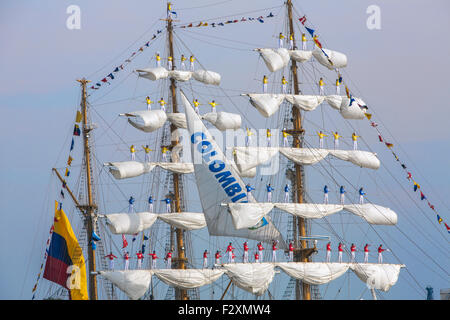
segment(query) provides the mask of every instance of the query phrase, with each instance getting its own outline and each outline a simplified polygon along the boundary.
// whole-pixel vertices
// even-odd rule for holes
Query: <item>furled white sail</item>
[[[325,96],[325,101],[333,108],[337,110],[340,110],[342,103],[343,97],[345,97],[346,96],[334,95],[327,95],[329,96]]]
[[[228,206],[231,214],[233,218],[233,222],[236,229],[248,228],[255,225],[273,209],[274,205],[271,203],[229,203]]]
[[[192,76],[192,72],[188,71],[178,70],[173,70],[168,72],[169,77],[170,77],[178,81],[184,82],[190,80],[190,79]]]
[[[348,97],[344,96],[343,95],[340,110],[340,114],[341,114],[343,118],[348,119],[360,120],[364,119],[364,115],[366,110],[368,109],[364,108],[364,106],[366,106],[364,102],[359,98],[354,98],[354,100],[350,106],[350,100]]]
[[[263,59],[267,67],[271,72],[275,72],[281,69],[287,65],[289,61],[285,64],[285,55],[280,55],[278,51],[274,49],[268,48],[261,48],[259,49],[255,49],[255,51],[258,51]],[[289,51],[287,54],[289,55]]]
[[[152,271],[148,270],[124,270],[120,271],[99,271],[99,274],[104,277],[110,281],[126,294],[131,300],[136,300],[142,297],[148,289],[150,285],[151,281]]]
[[[392,210],[388,208],[381,206],[369,203],[363,204],[353,204],[344,206],[344,210],[348,211],[352,213],[365,219],[368,223],[372,224],[381,225],[395,225],[398,219],[396,213]]]
[[[289,50],[288,50],[285,48],[279,48],[275,50],[276,52],[281,58],[283,62],[283,65],[286,66],[288,65],[290,61],[290,57]]]
[[[386,292],[397,282],[399,276],[400,270],[405,265],[387,264],[351,263],[350,268],[358,277],[362,281],[372,288]]]
[[[212,71],[204,70],[198,70],[193,73],[193,75],[194,79],[205,84],[218,85],[220,84],[221,78],[220,74],[217,73]]]
[[[302,262],[285,262],[281,263],[276,263],[276,266],[283,270],[287,275],[296,279],[301,280],[309,284],[315,285],[319,285],[328,283],[336,279],[341,276],[349,269],[349,265],[345,263],[322,263],[310,262],[306,263]]]
[[[109,172],[113,175],[115,179],[121,179],[130,178],[142,175],[142,174],[150,172],[155,166],[154,164],[137,162],[138,161],[126,161],[122,162],[109,162],[104,164],[109,167]]]
[[[296,50],[289,50],[290,57],[291,59],[301,63],[305,62],[311,59],[312,55],[312,51]]]
[[[380,166],[380,161],[377,157],[376,154],[371,152],[358,150],[329,150],[330,154],[342,160],[350,162],[358,166],[366,168],[374,169],[378,169]]]
[[[184,174],[193,173],[194,171],[194,167],[192,163],[172,162],[155,162],[149,164],[153,165],[158,166],[166,170],[176,173],[180,174]]]
[[[239,171],[244,172],[253,168],[270,160],[274,156],[278,153],[278,148],[274,147],[234,147],[234,155],[236,166],[238,167]]]
[[[195,230],[200,229],[206,227],[206,221],[203,213],[189,212],[181,212],[179,213],[171,213],[159,214],[158,217],[161,220],[177,228],[188,230]]]
[[[214,125],[217,128],[222,131],[230,129],[235,130],[240,128],[241,126],[242,120],[240,115],[239,114],[224,112],[210,112],[212,113],[207,113],[202,116],[202,118],[208,121]]]
[[[296,216],[311,219],[322,218],[335,213],[343,210],[343,206],[335,204],[323,204],[301,203],[274,203],[274,206],[279,209],[289,213]]]
[[[186,118],[184,113],[167,113],[167,116],[168,120],[178,128],[180,128],[187,129]]]
[[[153,68],[137,69],[136,71],[138,72],[139,76],[154,81],[161,79],[167,78],[169,75],[169,71],[163,67],[156,67],[158,68]]]
[[[223,275],[224,270],[218,269],[159,269],[153,271],[154,275],[169,286],[176,287],[182,289],[191,289],[198,288],[211,283],[215,281]]]
[[[313,110],[324,101],[325,97],[326,96],[310,95],[285,95],[286,100],[293,105],[298,108],[305,111],[311,111]]]
[[[136,128],[145,132],[152,132],[162,127],[166,121],[167,117],[165,112],[161,110],[144,110],[140,111],[136,111],[124,114],[124,115],[128,117],[128,122]]]
[[[325,149],[307,148],[292,148],[284,147],[279,149],[280,153],[290,160],[298,164],[305,165],[309,165],[314,164],[324,159],[328,155],[329,151]]]
[[[250,228],[237,230],[233,224],[232,218],[228,211],[227,207],[219,205],[222,203],[246,201],[245,185],[237,171],[227,160],[222,151],[212,137],[212,136],[204,125],[185,96],[183,92],[180,93],[185,107],[188,130],[191,137],[190,140],[192,144],[192,157],[194,164],[196,181],[203,210],[207,222],[208,230],[211,235],[228,236],[233,236],[262,241],[270,242],[274,239],[278,240],[280,248],[286,248],[286,244],[282,238],[280,233],[274,226],[269,218],[264,218],[256,225]]]
[[[335,51],[327,49],[323,49],[323,51],[319,48],[315,48],[315,50],[313,50],[312,54],[316,59],[319,63],[331,70],[337,68],[342,68],[347,66],[347,57],[345,54]],[[326,55],[322,52],[325,51]],[[329,60],[331,60],[331,64]]]
[[[240,288],[249,292],[256,295],[261,295],[265,292],[272,281],[275,274],[274,267],[273,263],[234,263],[232,264],[224,264],[223,267],[228,277],[232,280],[234,284]]]
[[[250,98],[250,102],[263,116],[267,118],[271,116],[278,111],[279,108],[284,99],[284,94],[242,94],[247,96]]]
[[[113,234],[135,234],[140,232],[151,227],[157,219],[158,215],[153,213],[147,212],[140,212],[136,213],[119,213],[109,214],[103,215],[107,218],[106,223]]]

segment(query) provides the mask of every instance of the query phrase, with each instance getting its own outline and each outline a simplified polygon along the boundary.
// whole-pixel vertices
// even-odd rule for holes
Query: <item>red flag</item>
[[[382,142],[383,142],[383,139],[381,135],[379,135],[379,141]]]
[[[377,123],[373,122],[371,122],[371,126],[373,127],[377,127],[379,125]]]
[[[122,234],[123,246],[122,248],[124,248],[128,246],[128,243],[126,239],[124,234]]]
[[[385,142],[385,143],[388,148],[392,148],[393,146],[393,144],[391,143]]]
[[[444,224],[448,232],[450,233],[450,228],[444,221]]]
[[[406,173],[408,174],[407,178],[409,181],[412,177],[412,174],[409,172]]]
[[[303,17],[299,18],[299,21],[304,25],[306,21],[306,16],[304,15]]]

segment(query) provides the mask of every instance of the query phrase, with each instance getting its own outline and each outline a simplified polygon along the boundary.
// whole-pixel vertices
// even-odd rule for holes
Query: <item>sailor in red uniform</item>
[[[228,263],[231,263],[232,259],[233,251],[235,248],[233,248],[231,243],[231,241],[227,247],[226,252],[227,254],[228,252]]]
[[[207,262],[208,264],[207,259],[208,252],[206,249],[203,254],[203,268],[207,268]]]
[[[243,261],[244,263],[248,263],[249,262],[248,259],[248,246],[247,242],[244,242],[243,246],[244,248]]]
[[[364,247],[364,263],[368,263],[368,258],[369,250],[368,246],[369,248],[369,244],[366,244]]]
[[[293,258],[294,248],[292,241],[290,241],[289,246],[289,261],[292,262],[293,262]]]
[[[255,257],[255,261],[256,263],[260,263],[259,259],[259,255],[257,251],[254,256]]]
[[[215,254],[215,258],[217,266],[218,265],[220,265],[220,259],[222,256],[220,255],[220,251],[217,251]]]
[[[109,254],[104,257],[108,257],[109,259],[109,266],[110,270],[114,270],[114,259],[117,258],[116,256],[112,254],[112,252],[109,253],[111,254]]]
[[[166,255],[165,259],[164,259],[166,262],[166,267],[167,269],[171,269],[172,252],[172,250],[169,250]]]
[[[235,256],[234,252],[232,252],[231,263],[235,263]]]
[[[276,240],[273,240],[272,247],[272,262],[276,262],[276,254],[277,246],[276,248],[277,242]]]
[[[355,258],[356,246],[352,243],[350,250],[351,250],[351,262],[353,263],[355,262]]]
[[[342,263],[342,257],[343,251],[343,247],[346,247],[341,243],[339,243],[338,248],[338,262],[341,263]]]
[[[264,249],[261,242],[260,241],[257,245],[258,248],[260,261],[262,262],[263,258],[263,251]]]
[[[331,258],[331,244],[332,243],[328,242],[326,248],[326,262],[329,263]]]
[[[378,248],[378,263],[381,263],[379,264],[383,263],[382,254],[383,251],[387,251],[387,249],[383,249],[382,246],[382,244],[380,244],[380,246]]]
[[[129,268],[129,253],[127,252],[125,252],[124,257],[124,270],[128,270]]]
[[[142,251],[138,251],[137,255],[136,253],[137,257],[137,268],[140,269],[142,268],[142,261],[144,257],[142,253],[140,252]]]
[[[156,261],[158,258],[155,251],[153,251],[153,253],[148,254],[150,255],[152,259],[152,263],[151,267],[152,269],[156,269]]]

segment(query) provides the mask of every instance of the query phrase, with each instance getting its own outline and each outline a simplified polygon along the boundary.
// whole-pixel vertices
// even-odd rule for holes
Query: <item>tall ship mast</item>
[[[340,52],[324,48],[314,29],[309,26],[306,15],[298,13],[291,0],[287,0],[277,11],[211,22],[215,19],[184,23],[171,2],[167,3],[165,18],[159,21],[165,25],[126,60],[100,81],[80,79],[81,93],[69,155],[64,174],[59,167],[52,169],[61,185],[44,260],[45,270],[33,289],[33,297],[72,299],[169,299],[184,300],[207,299],[321,299],[320,285],[329,285],[344,275],[360,279],[373,300],[396,284],[404,263],[382,263],[382,245],[372,243],[371,256],[378,246],[378,263],[368,262],[368,240],[345,240],[348,229],[337,230],[331,220],[345,225],[344,220],[373,229],[378,226],[391,227],[397,225],[398,215],[385,204],[374,204],[361,187],[345,177],[358,169],[359,176],[370,177],[381,165],[378,155],[357,145],[358,138],[352,122],[372,119],[367,104],[350,90],[341,72],[347,65],[347,56]],[[206,66],[200,53],[191,50],[183,36],[195,28],[219,28],[236,23],[264,23],[281,17],[283,25],[276,37],[277,46],[252,48],[252,53],[264,70],[256,72],[263,89],[228,90],[221,88],[222,75]],[[133,97],[110,102],[110,109],[97,110],[97,91],[106,90],[127,67],[136,80]],[[353,132],[341,132],[348,141],[339,147],[340,136],[335,128],[331,131],[325,125],[324,110],[332,115],[331,126],[339,116]],[[323,70],[334,74],[337,84],[325,94]],[[320,106],[324,123],[318,125],[308,118]],[[333,204],[327,195],[332,187],[339,190],[340,200]],[[338,262],[332,262],[329,255],[331,239],[335,239],[333,253],[338,252]],[[71,164],[77,149],[82,160],[78,167]],[[326,135],[334,137],[334,148],[323,144]],[[79,180],[71,181],[69,174],[79,168]],[[364,260],[355,258],[356,247],[353,242],[357,243]],[[319,148],[309,140],[310,136],[319,137]],[[323,194],[324,200],[319,202],[316,193]],[[357,197],[344,196],[351,190]],[[100,123],[91,122],[94,116]]]

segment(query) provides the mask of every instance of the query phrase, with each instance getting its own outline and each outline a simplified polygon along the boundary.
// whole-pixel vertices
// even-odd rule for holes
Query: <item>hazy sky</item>
[[[96,82],[104,77],[163,26],[158,20],[165,15],[165,1],[2,1],[0,9],[0,106],[3,114],[1,127],[0,187],[1,201],[0,245],[2,256],[0,263],[0,299],[28,299],[42,259],[42,244],[35,247],[40,252],[30,252],[34,241],[46,242],[50,212],[44,217],[39,215],[44,204],[57,195],[48,195],[51,168],[56,165],[62,167],[68,151],[67,138],[71,133],[74,113],[80,96],[77,79],[84,76]],[[297,10],[306,14],[327,47],[347,54],[349,62],[344,74],[351,82],[353,90],[362,96],[394,140],[399,154],[414,172],[428,196],[446,222],[450,221],[449,180],[450,135],[448,102],[449,98],[450,44],[448,40],[450,3],[446,1],[354,0],[350,1],[294,0]],[[237,90],[248,87],[259,91],[259,83],[252,80],[263,72],[255,73],[257,55],[250,50],[253,46],[274,46],[281,26],[268,20],[264,25],[245,23],[227,26],[221,29],[208,29],[210,39],[194,33],[185,39],[205,66],[222,74],[222,87]],[[401,189],[411,189],[402,171],[387,151],[377,145],[375,149],[400,180],[401,185],[394,184],[386,186],[384,191],[397,195],[418,224],[422,224],[424,234],[419,235],[431,241],[422,244],[420,236],[412,231],[408,234],[445,269],[449,270],[448,235],[435,221],[435,215],[424,203],[416,202],[430,218],[431,222],[415,211],[417,207]],[[283,13],[281,0],[231,1],[182,0],[173,2],[182,22],[229,16],[240,17],[253,10],[276,7],[261,12]],[[416,261],[404,253],[401,258],[422,286],[433,285],[437,299],[438,289],[450,286],[437,275],[439,269],[432,265],[434,272],[424,273]],[[134,77],[114,95],[99,99],[106,91],[95,93],[90,101],[106,102],[134,95],[130,90],[140,90]],[[81,30],[70,30],[66,27],[67,7],[73,3],[81,7]],[[381,30],[369,30],[366,25],[367,7],[375,4],[381,8]],[[421,296],[402,283],[389,297],[396,299],[423,299],[426,293]],[[394,240],[420,257],[420,252],[401,236],[393,235]],[[375,144],[378,138],[365,121],[356,128],[373,135],[366,140]],[[116,115],[125,105],[100,110]],[[141,64],[132,67],[145,67],[154,52],[152,48]],[[202,46],[200,39],[217,44],[222,46]],[[120,81],[132,70],[126,70],[114,81]],[[242,67],[251,65],[249,73],[242,73]],[[218,38],[237,40],[241,43],[232,43]],[[209,35],[206,31],[193,31]]]

